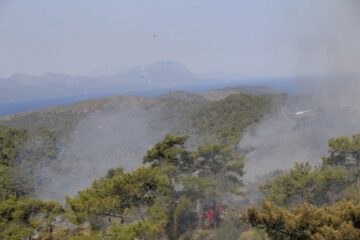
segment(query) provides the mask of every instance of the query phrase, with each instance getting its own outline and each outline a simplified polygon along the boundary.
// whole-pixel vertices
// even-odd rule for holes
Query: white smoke
[[[295,97],[289,97],[288,103],[277,112],[268,116],[253,129],[249,130],[244,136],[239,146],[246,154],[246,169],[248,176],[252,176],[265,173],[275,169],[291,168],[296,161],[308,161],[314,164],[321,162],[321,157],[327,155],[327,143],[329,138],[344,135],[351,135],[360,132],[360,95],[357,93],[360,89],[360,81],[354,80],[341,80],[341,87],[335,82],[325,80],[316,88],[310,84],[312,88],[312,92],[306,94],[304,93]],[[297,116],[296,113],[305,109],[311,109],[311,111]]]
[[[160,124],[154,115],[140,107],[135,105],[127,106],[120,106],[113,110],[102,111],[94,112],[80,122],[71,137],[71,141],[62,149],[54,164],[45,168],[41,169],[40,173],[46,182],[37,189],[37,195],[43,199],[55,199],[60,201],[64,200],[65,196],[72,196],[78,191],[91,185],[92,181],[105,175],[110,168],[115,168],[120,167],[129,172],[142,164],[142,158],[148,149],[163,137],[168,130],[165,124]],[[158,123],[156,128],[153,127],[156,122]]]
[[[360,46],[360,29],[357,25],[360,21],[360,2],[349,0],[342,1],[331,0],[327,1],[298,1],[289,3],[292,8],[294,15],[288,17],[297,33],[294,42],[298,49],[295,64],[294,75],[297,76],[298,92],[289,98],[287,104],[277,112],[268,116],[259,124],[244,135],[239,147],[246,154],[246,170],[248,178],[277,169],[284,169],[292,167],[295,161],[308,161],[314,164],[321,162],[321,157],[327,154],[327,143],[329,138],[341,135],[351,135],[360,132]],[[295,113],[311,110],[302,114]]]

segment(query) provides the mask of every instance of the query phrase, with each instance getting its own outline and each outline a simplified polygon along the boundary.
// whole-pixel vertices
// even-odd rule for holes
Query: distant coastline
[[[72,104],[86,100],[103,98],[115,96],[126,95],[149,97],[154,97],[162,95],[172,91],[182,90],[197,93],[226,87],[243,86],[260,86],[269,87],[289,93],[294,91],[294,81],[283,81],[279,83],[275,80],[263,79],[265,80],[257,80],[239,81],[219,83],[213,83],[205,85],[197,85],[180,87],[156,89],[148,89],[128,90],[108,92],[99,93],[95,94],[66,96],[67,97],[56,98],[36,99],[32,99],[27,101],[19,100],[21,101],[4,102],[0,102],[0,116],[3,116],[26,112],[34,111],[62,105],[67,105]]]

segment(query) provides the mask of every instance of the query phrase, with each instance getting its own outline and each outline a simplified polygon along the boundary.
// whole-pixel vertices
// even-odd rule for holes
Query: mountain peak
[[[41,78],[49,79],[47,78],[59,78],[70,77],[70,75],[58,73],[47,72],[43,74],[42,73]]]
[[[137,67],[134,70],[134,72],[140,72],[146,74],[154,74],[158,75],[158,73],[165,74],[163,73],[174,74],[180,74],[184,75],[193,76],[193,74],[183,65],[177,62],[173,61],[160,61],[162,62],[158,62]]]
[[[133,83],[137,83],[142,85],[158,87],[162,88],[165,87],[169,87],[181,85],[188,85],[194,82],[197,77],[189,71],[186,67],[179,63],[172,61],[164,61],[151,64],[137,67],[130,71],[119,75],[116,77],[125,79],[129,82]]]

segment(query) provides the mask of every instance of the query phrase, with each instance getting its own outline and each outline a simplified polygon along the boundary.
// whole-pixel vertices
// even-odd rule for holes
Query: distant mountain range
[[[288,91],[291,81],[286,80],[280,81],[279,80],[245,79],[240,76],[220,74],[194,74],[181,64],[176,62],[167,61],[136,67],[125,72],[114,75],[93,77],[79,76],[73,76],[64,74],[48,73],[38,77],[22,74],[17,74],[5,79],[0,79],[0,115],[3,115],[43,108],[61,104],[75,103],[81,100],[120,95],[157,96],[170,91],[182,90],[196,92],[229,86],[240,85],[255,85],[259,86],[266,85],[278,87],[282,90]]]
[[[6,79],[0,79],[1,92],[0,99],[1,102],[8,101],[31,100],[38,99],[57,98],[77,95],[91,95],[103,93],[122,93],[126,91],[131,91],[147,89],[156,89],[207,83],[193,74],[180,64],[173,62],[162,62],[149,65],[141,66],[120,74],[109,76],[90,77],[80,76],[72,76],[63,74],[47,73],[41,76],[37,77],[21,74],[16,74]]]

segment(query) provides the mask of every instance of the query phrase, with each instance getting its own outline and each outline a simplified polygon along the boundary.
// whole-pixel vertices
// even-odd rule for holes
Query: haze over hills
[[[94,77],[78,76],[74,76],[63,74],[47,73],[37,77],[23,74],[17,74],[5,79],[0,79],[1,88],[0,91],[0,115],[4,115],[46,108],[47,107],[65,104],[69,104],[88,99],[120,95],[157,96],[170,91],[182,90],[196,92],[235,85],[241,85],[264,86],[275,87],[285,91],[291,89],[292,81],[288,79],[284,79],[280,84],[276,81],[269,79],[246,79],[241,76],[228,75],[224,74],[194,74],[181,64],[176,62],[166,61],[137,67],[115,75],[107,75]]]
[[[0,79],[3,92],[0,97],[0,101],[15,101],[65,97],[79,95],[89,95],[111,93],[123,93],[129,91],[168,88],[180,86],[208,84],[203,81],[180,64],[173,62],[160,62],[154,64],[136,67],[131,70],[115,75],[93,77],[79,76],[72,76],[64,74],[48,73],[37,77],[21,74],[16,74],[6,79]]]
[[[265,0],[219,1],[213,0],[155,1],[92,1],[0,0],[0,240],[273,240],[360,240],[360,27],[360,0],[313,0],[293,1]]]
[[[19,129],[27,129],[37,136],[29,138],[29,146],[38,145],[49,146],[49,149],[44,149],[37,152],[36,147],[31,147],[31,154],[26,150],[25,158],[19,157],[18,161],[23,165],[26,173],[30,171],[36,183],[35,191],[38,196],[47,199],[55,199],[62,200],[67,195],[73,195],[79,190],[87,186],[97,177],[103,176],[108,169],[119,166],[128,171],[141,166],[141,160],[144,153],[167,133],[178,134],[185,134],[189,136],[188,147],[193,148],[201,143],[219,143],[236,145],[239,140],[241,132],[248,126],[259,120],[282,96],[278,94],[270,94],[270,89],[260,88],[237,87],[216,90],[201,94],[197,94],[181,91],[171,92],[162,96],[149,98],[137,96],[122,96],[85,101],[72,105],[56,107],[40,111],[16,114],[12,116],[0,117],[0,126],[4,126]],[[56,157],[43,156],[43,152],[55,152]],[[255,95],[243,94],[251,90]],[[51,132],[43,135],[41,129]]]

